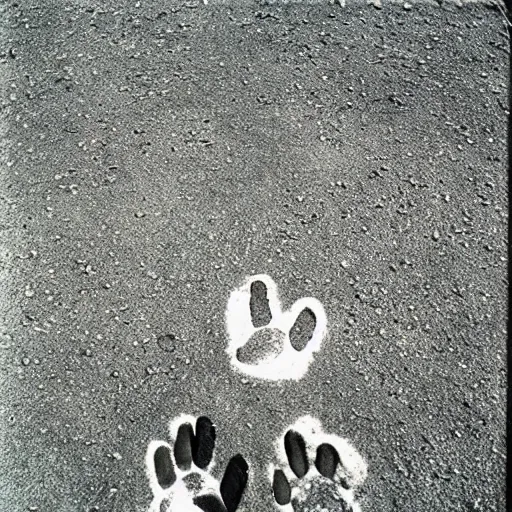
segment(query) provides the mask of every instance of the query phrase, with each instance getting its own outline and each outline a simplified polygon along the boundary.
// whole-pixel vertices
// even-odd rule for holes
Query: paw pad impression
[[[323,306],[317,299],[310,297],[298,299],[288,311],[283,311],[279,300],[276,283],[268,276],[261,274],[249,277],[242,286],[231,293],[226,310],[226,321],[229,340],[227,351],[235,368],[250,376],[272,380],[291,379],[298,380],[306,373],[313,358],[313,354],[319,350],[327,329],[327,320]]]

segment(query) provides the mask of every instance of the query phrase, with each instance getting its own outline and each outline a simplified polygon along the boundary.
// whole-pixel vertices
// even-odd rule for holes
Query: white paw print
[[[267,275],[262,274],[249,277],[242,286],[232,292],[229,298],[226,313],[227,330],[229,341],[227,351],[234,367],[245,374],[254,377],[272,380],[292,379],[298,380],[305,375],[313,358],[313,354],[319,350],[327,331],[327,320],[323,306],[317,299],[309,297],[298,299],[288,311],[283,311],[279,300],[276,283]]]
[[[269,465],[269,474],[276,504],[282,512],[305,512],[313,510],[345,512],[360,512],[360,507],[355,498],[355,489],[365,481],[367,474],[367,465],[357,450],[345,439],[335,435],[324,433],[319,421],[309,416],[303,416],[297,420],[295,424],[287,428],[285,433],[276,442],[277,462]]]
[[[174,449],[165,441],[151,441],[148,447],[146,457],[147,474],[154,497],[148,512],[236,512],[247,483],[248,473],[248,466],[242,455],[236,455],[230,459],[223,477],[220,482],[211,475],[212,463],[216,436],[215,427],[209,419],[203,416],[196,419],[191,416],[183,415],[172,421],[170,425],[170,436],[174,443]]]

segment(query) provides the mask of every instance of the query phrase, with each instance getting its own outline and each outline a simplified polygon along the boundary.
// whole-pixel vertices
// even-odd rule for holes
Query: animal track
[[[313,358],[313,354],[320,349],[321,343],[326,333],[327,320],[322,304],[315,298],[302,298],[295,302],[288,311],[282,311],[275,283],[269,276],[263,274],[250,277],[242,286],[231,293],[226,310],[226,319],[229,342],[227,351],[235,368],[250,376],[273,380],[290,379],[298,380],[306,373]]]
[[[184,415],[172,421],[170,427],[170,435],[174,443],[174,451],[168,443],[161,441],[153,441],[149,444],[146,456],[147,471],[154,498],[150,506],[149,512],[191,512],[195,511],[212,512],[236,512],[248,480],[248,466],[244,458],[238,454],[231,458],[220,483],[210,474],[216,437],[215,427],[207,417],[194,418]]]
[[[360,512],[360,508],[354,498],[354,489],[363,483],[367,474],[366,463],[354,447],[346,440],[337,436],[324,434],[319,421],[309,416],[304,416],[291,426],[279,440],[277,446],[279,465],[270,465],[270,475],[274,497],[277,504],[282,512],[307,512],[317,510],[324,512]]]

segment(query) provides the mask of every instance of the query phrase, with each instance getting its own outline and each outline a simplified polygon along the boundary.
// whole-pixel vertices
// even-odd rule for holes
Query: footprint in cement
[[[354,490],[365,481],[367,473],[366,463],[356,449],[346,440],[338,436],[326,434],[323,432],[319,421],[309,416],[304,416],[291,426],[286,431],[279,439],[276,446],[278,462],[270,465],[269,470],[273,493],[276,503],[282,512],[307,512],[317,510],[324,512],[360,512],[360,507],[355,499]]]
[[[231,457],[220,483],[210,473],[211,464],[213,459],[216,435],[215,427],[207,417],[195,418],[183,415],[172,421],[170,425],[170,435],[174,443],[174,448],[164,441],[153,441],[149,444],[146,456],[146,469],[154,497],[148,512],[235,512],[241,500],[248,478],[248,464],[240,454]]]
[[[242,286],[231,293],[226,310],[226,321],[229,340],[227,351],[235,368],[250,376],[273,380],[290,379],[298,380],[306,373],[313,358],[314,352],[318,351],[326,332],[327,321],[323,306],[318,300],[310,297],[297,300],[288,311],[283,311],[278,297],[277,287],[270,277],[262,274],[250,277]]]

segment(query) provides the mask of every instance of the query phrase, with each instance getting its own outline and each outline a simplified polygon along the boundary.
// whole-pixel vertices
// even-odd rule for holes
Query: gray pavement
[[[240,511],[276,510],[267,468],[275,459],[273,442],[301,416],[318,417],[326,431],[348,438],[368,464],[368,478],[356,492],[363,511],[505,510],[506,282],[508,208],[506,186],[509,44],[503,12],[486,4],[421,3],[372,5],[335,2],[181,3],[164,1],[103,3],[94,1],[8,2],[0,3],[0,116],[1,366],[0,511],[146,511],[152,498],[143,463],[149,441],[166,438],[169,421],[183,413],[208,416],[217,425],[216,478],[236,452],[244,455],[251,469]],[[276,281],[284,308],[307,295],[324,304],[329,332],[302,380],[276,382],[247,378],[233,370],[228,357],[225,312],[229,295],[247,276],[264,273]]]

